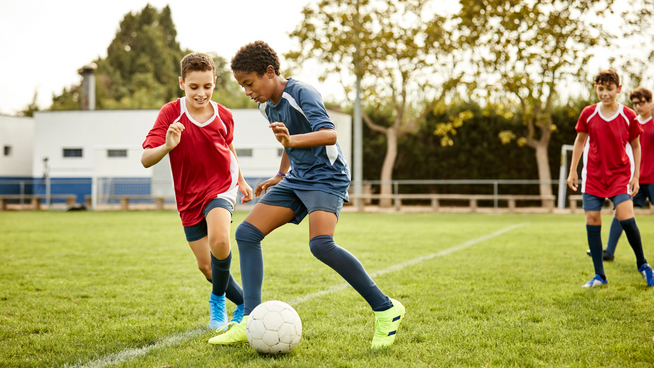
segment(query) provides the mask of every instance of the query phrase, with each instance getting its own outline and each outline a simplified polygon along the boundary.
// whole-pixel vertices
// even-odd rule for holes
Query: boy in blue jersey
[[[254,195],[265,194],[242,223],[237,228],[235,236],[239,247],[242,283],[244,292],[244,319],[227,332],[209,340],[210,344],[225,345],[247,342],[245,328],[249,313],[261,302],[261,291],[264,271],[261,243],[265,236],[277,228],[288,223],[299,224],[305,216],[309,216],[310,237],[309,246],[314,256],[337,272],[369,303],[375,314],[375,332],[370,346],[375,349],[391,346],[394,341],[399,326],[405,315],[405,309],[398,301],[391,299],[380,290],[367,273],[357,258],[344,249],[335,244],[333,237],[339,214],[344,202],[348,200],[350,177],[349,169],[337,142],[337,134],[324,106],[321,96],[313,87],[293,79],[284,79],[279,73],[279,60],[275,51],[262,41],[256,41],[241,48],[231,61],[231,68],[236,79],[250,98],[258,102],[260,111],[269,122],[269,126],[284,149],[279,171],[275,176],[258,185]]]

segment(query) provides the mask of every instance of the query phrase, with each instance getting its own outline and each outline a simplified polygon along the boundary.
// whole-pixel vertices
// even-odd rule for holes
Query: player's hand
[[[252,200],[253,198],[253,191],[252,189],[245,180],[239,180],[239,189],[243,195],[241,199],[241,204],[246,203]]]
[[[257,197],[262,194],[261,193],[265,194],[269,188],[273,186],[278,184],[283,178],[279,175],[275,175],[275,176],[259,184],[256,188],[254,193]]]
[[[574,172],[571,171],[567,179],[567,183],[570,188],[574,191],[576,192],[578,187],[578,175],[576,171]]]
[[[181,139],[181,133],[185,128],[183,124],[177,122],[170,125],[166,133],[166,141],[165,143],[166,147],[169,151],[173,149],[180,143]]]
[[[634,177],[630,183],[629,186],[629,194],[632,199],[638,192],[639,190],[639,178]]]
[[[289,147],[291,143],[291,137],[289,132],[287,128],[284,123],[280,122],[274,122],[269,125],[275,135],[276,139],[285,147]]]

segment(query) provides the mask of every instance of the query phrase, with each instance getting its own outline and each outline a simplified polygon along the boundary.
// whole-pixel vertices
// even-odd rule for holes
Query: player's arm
[[[238,167],[238,182],[239,188],[243,196],[241,203],[245,203],[251,201],[253,198],[253,193],[252,189],[245,180],[241,168],[239,163],[238,165],[238,160],[235,149],[232,143],[230,143],[229,148],[232,152],[237,161]]]
[[[629,193],[632,198],[638,193],[639,189],[640,164],[641,158],[641,149],[639,137],[636,137],[631,143],[633,153],[634,161],[634,173],[631,181],[629,185]]]
[[[164,144],[158,147],[152,148],[146,148],[143,153],[141,160],[142,164],[145,168],[149,168],[159,162],[167,154],[179,144],[181,139],[181,133],[185,128],[183,124],[177,122],[170,125],[166,133],[166,140]]]
[[[282,155],[282,159],[280,165],[279,172],[271,178],[261,183],[256,187],[255,192],[255,196],[259,196],[263,191],[264,195],[270,187],[275,185],[279,183],[283,178],[286,174],[290,168],[290,162],[285,150],[284,150]]]
[[[274,122],[269,125],[275,135],[276,139],[285,147],[293,148],[302,147],[327,146],[336,144],[337,140],[337,134],[334,129],[322,128],[317,131],[308,133],[291,135],[283,122]]]
[[[569,175],[567,179],[567,184],[572,190],[577,191],[578,183],[578,176],[577,172],[578,164],[582,155],[587,138],[588,134],[585,132],[578,132],[577,136],[574,143]]]

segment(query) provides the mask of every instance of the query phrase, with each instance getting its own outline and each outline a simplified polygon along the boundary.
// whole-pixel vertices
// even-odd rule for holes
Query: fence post
[[[22,181],[20,181],[20,211],[22,211],[24,210],[23,205],[24,207],[24,189],[25,183]]]
[[[393,181],[394,201],[395,212],[399,212],[400,208],[399,197],[398,198],[399,190],[399,184],[397,181]]]
[[[496,181],[493,182],[494,194],[494,212],[496,213],[498,210],[498,182]]]

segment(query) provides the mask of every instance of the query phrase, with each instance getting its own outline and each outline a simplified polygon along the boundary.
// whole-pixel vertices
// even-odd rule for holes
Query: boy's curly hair
[[[652,102],[652,91],[644,87],[640,86],[631,91],[631,92],[628,99],[632,100],[637,97],[640,101],[648,102]]]
[[[617,72],[612,69],[604,70],[599,72],[596,76],[594,80],[594,85],[607,85],[613,82],[616,86],[620,86],[620,78]]]
[[[238,72],[248,74],[255,72],[260,76],[265,74],[268,66],[273,66],[276,75],[280,75],[280,62],[277,53],[266,43],[259,40],[241,47],[236,54],[231,60],[231,70],[234,72]]]
[[[212,71],[215,77],[216,72],[215,65],[213,59],[208,55],[203,53],[195,52],[186,55],[180,62],[181,72],[181,76],[184,81],[189,72],[194,71]]]

